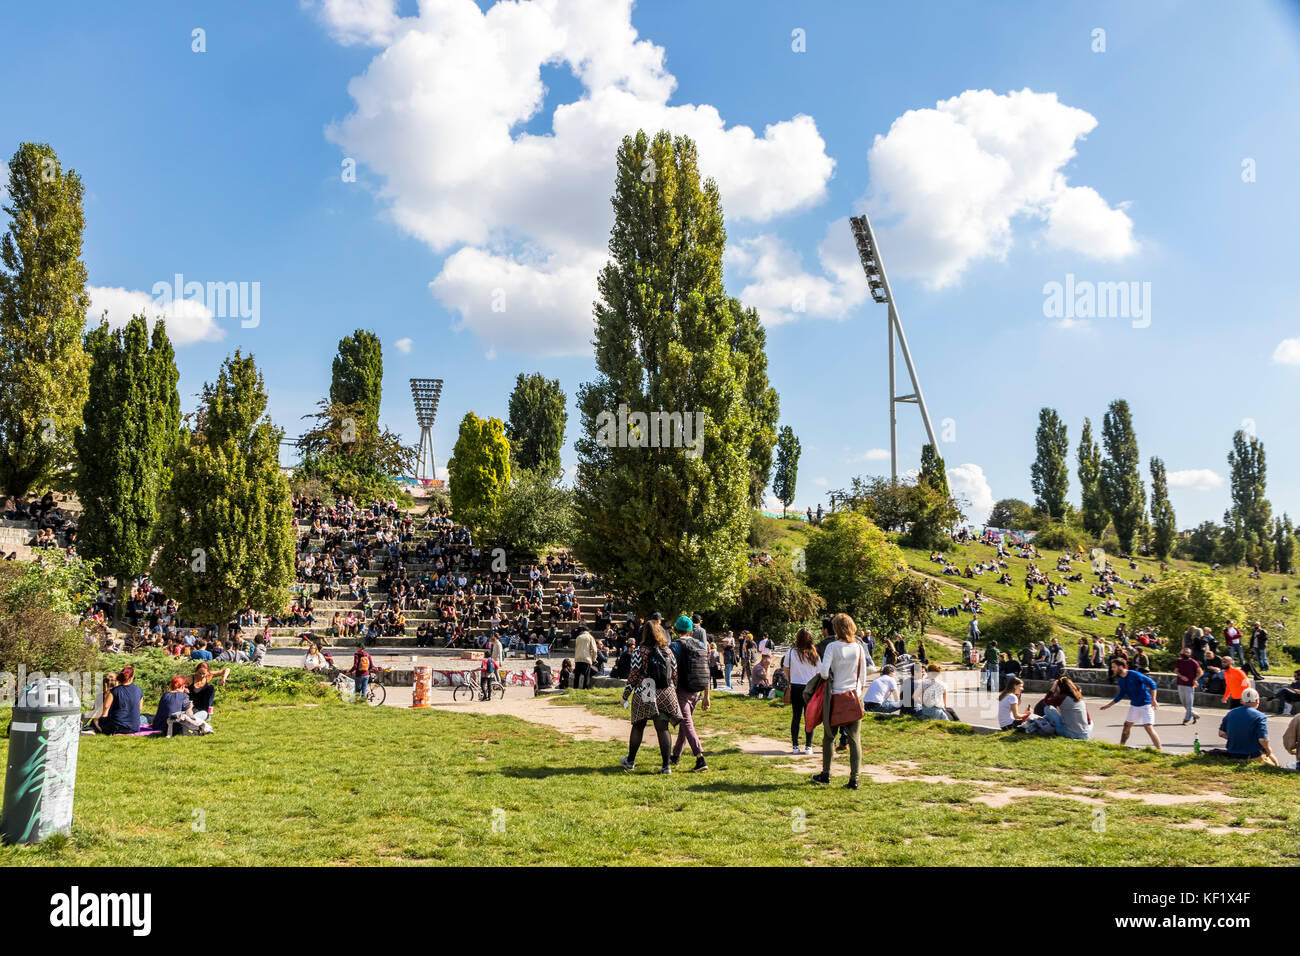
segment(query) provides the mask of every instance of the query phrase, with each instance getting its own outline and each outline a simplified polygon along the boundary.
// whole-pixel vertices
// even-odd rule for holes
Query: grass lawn
[[[1289,678],[1298,664],[1281,646],[1300,642],[1300,614],[1295,603],[1282,605],[1279,598],[1284,594],[1300,601],[1296,579],[1286,575],[1266,574],[1258,581],[1249,581],[1244,569],[1220,569],[1220,575],[1262,590],[1267,617],[1263,622],[1270,632],[1270,676]],[[986,624],[1000,617],[1001,607],[1023,598],[1026,563],[1013,548],[1008,564],[1013,586],[997,584],[997,574],[986,572],[971,579],[942,576],[942,565],[929,560],[928,550],[902,547],[909,568],[936,577],[941,585],[941,602],[946,606],[959,605],[963,592],[982,587],[986,598],[980,618]],[[1083,616],[1084,606],[1100,602],[1088,592],[1095,579],[1088,562],[1073,562],[1074,571],[1083,571],[1084,582],[1069,582],[1071,594],[1058,598],[1054,614],[1059,624],[1062,643],[1073,666],[1080,635],[1113,639],[1115,628],[1127,618],[1102,615],[1095,620]],[[947,546],[942,554],[959,567],[996,559],[996,547],[976,543]],[[1137,571],[1115,558],[1112,562],[1123,578],[1136,580],[1147,574],[1162,578],[1159,559],[1136,557]],[[964,637],[971,616],[963,614],[956,617],[934,618],[933,627],[960,640]],[[1064,576],[1055,570],[1057,552],[1045,551],[1035,563],[1056,583]],[[1205,570],[1205,566],[1172,558],[1166,565],[1175,570]],[[1142,592],[1117,585],[1116,595],[1121,602]],[[1210,622],[1221,641],[1225,622]],[[1034,592],[1041,597],[1044,589],[1039,585]],[[1250,628],[1243,627],[1248,639]]]
[[[1295,865],[1300,859],[1294,836],[1300,822],[1294,774],[1054,739],[992,736],[900,719],[864,722],[864,763],[891,764],[904,777],[940,774],[954,782],[863,783],[861,792],[817,788],[771,759],[739,752],[737,734],[785,738],[789,712],[769,702],[722,696],[701,725],[722,735],[709,738],[710,773],[661,776],[617,768],[622,743],[577,741],[514,717],[354,706],[332,700],[233,702],[219,713],[218,733],[212,737],[171,739],[82,737],[73,836],[38,847],[0,847],[0,865],[169,865],[578,864],[753,864],[776,863],[1075,865],[1248,864]],[[1093,805],[1046,796],[1021,799],[999,810],[971,800],[991,781],[1036,791],[1194,794],[1221,791],[1239,802],[1155,806],[1104,796],[1104,828]],[[616,691],[576,692],[551,706],[584,705],[601,714],[622,715]],[[1193,831],[1201,822],[1244,829],[1210,839]]]

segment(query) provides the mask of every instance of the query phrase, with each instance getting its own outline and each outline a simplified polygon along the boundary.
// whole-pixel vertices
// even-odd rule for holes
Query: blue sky
[[[495,9],[485,1],[325,0],[319,3],[69,3],[56,19],[36,4],[0,10],[0,82],[10,93],[0,117],[0,149],[7,158],[22,140],[48,141],[87,182],[85,258],[98,307],[121,319],[179,272],[188,280],[260,284],[258,325],[185,306],[174,318],[184,407],[234,348],[253,352],[266,375],[273,417],[292,434],[326,389],[336,340],[358,327],[374,328],[385,344],[385,423],[416,440],[407,378],[426,375],[447,380],[434,444],[444,462],[464,411],[502,416],[518,371],[558,376],[570,397],[593,374],[584,328],[608,230],[614,144],[620,132],[662,125],[698,138],[704,170],[718,177],[728,218],[727,284],[769,322],[770,374],[803,447],[798,504],[815,503],[853,475],[887,471],[885,309],[868,300],[843,217],[871,212],[936,427],[949,419],[941,452],[977,516],[996,497],[1027,497],[1037,411],[1048,404],[1063,414],[1073,447],[1084,415],[1099,421],[1111,398],[1130,400],[1143,456],[1160,455],[1175,478],[1173,501],[1182,527],[1223,514],[1230,435],[1247,421],[1266,445],[1273,506],[1300,518],[1300,427],[1289,400],[1300,385],[1300,309],[1293,224],[1300,219],[1300,14],[1295,3],[863,4],[708,3],[532,2]],[[1135,282],[1150,290],[1149,324],[1124,318],[1057,319],[1043,314],[1046,283]],[[915,467],[923,432],[910,407],[899,410],[903,467]]]

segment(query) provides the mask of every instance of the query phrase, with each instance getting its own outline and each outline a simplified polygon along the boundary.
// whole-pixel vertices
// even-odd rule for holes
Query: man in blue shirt
[[[1159,706],[1155,696],[1157,685],[1150,677],[1138,671],[1129,669],[1127,659],[1121,656],[1112,663],[1112,669],[1117,681],[1118,689],[1114,700],[1098,709],[1106,710],[1126,697],[1130,702],[1130,707],[1123,726],[1120,743],[1126,745],[1134,723],[1142,725],[1157,750],[1162,750],[1162,745],[1154,727],[1155,711]]]
[[[207,648],[207,641],[200,639],[195,648],[190,655],[190,660],[195,661],[213,661],[213,655]]]
[[[1267,717],[1258,709],[1259,693],[1252,686],[1242,691],[1241,706],[1231,709],[1221,722],[1218,734],[1228,742],[1224,749],[1229,756],[1242,759],[1258,759],[1265,763],[1280,766],[1272,753],[1268,737]]]

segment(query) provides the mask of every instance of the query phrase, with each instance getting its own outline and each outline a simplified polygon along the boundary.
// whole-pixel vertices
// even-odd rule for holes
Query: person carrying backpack
[[[362,642],[358,642],[351,667],[348,672],[354,679],[354,693],[359,698],[364,698],[367,692],[369,680],[374,668],[374,662],[370,655],[364,648]]]
[[[669,737],[669,721],[682,719],[676,693],[676,659],[670,649],[666,635],[656,619],[642,625],[640,645],[632,653],[630,673],[622,697],[625,707],[630,702],[631,730],[627,755],[620,758],[620,764],[625,770],[634,771],[636,756],[642,741],[646,724],[653,721],[662,759],[661,774],[671,773],[671,745]]]
[[[710,693],[711,681],[708,650],[704,642],[696,636],[694,623],[688,615],[681,615],[674,624],[676,635],[669,648],[675,660],[678,677],[676,696],[682,718],[670,760],[671,766],[677,766],[685,743],[689,743],[696,762],[692,772],[708,770],[700,740],[693,723],[693,714],[702,694],[703,709],[706,713],[710,708]]]

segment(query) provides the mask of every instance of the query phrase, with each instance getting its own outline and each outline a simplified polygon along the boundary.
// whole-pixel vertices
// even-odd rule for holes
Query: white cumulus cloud
[[[88,324],[97,324],[105,312],[110,326],[116,329],[124,326],[133,315],[145,315],[151,330],[156,319],[160,317],[165,321],[168,336],[175,347],[203,341],[218,341],[225,337],[225,332],[214,320],[213,312],[206,304],[195,299],[172,299],[164,305],[157,304],[153,296],[147,292],[116,287],[102,287],[88,286],[87,291],[92,300],[86,316]]]
[[[936,288],[956,282],[971,262],[985,257],[1002,258],[1013,243],[1013,222],[1022,217],[1046,222],[1045,237],[1050,244],[1101,259],[1120,259],[1137,251],[1132,223],[1122,204],[1114,207],[1090,187],[1069,185],[1064,170],[1076,154],[1076,144],[1097,126],[1097,119],[1084,110],[1062,104],[1055,93],[1038,93],[1026,89],[1001,95],[988,90],[968,90],[931,108],[910,110],[894,121],[886,134],[877,136],[868,154],[871,173],[870,206],[886,267],[900,276],[920,278]]]
[[[344,42],[363,42],[385,47],[348,87],[356,108],[326,135],[382,178],[381,198],[396,225],[447,257],[430,290],[481,342],[544,354],[581,354],[589,348],[597,271],[606,259],[615,153],[622,137],[639,129],[690,135],[698,144],[701,172],[717,179],[728,221],[762,221],[821,202],[834,167],[812,117],[798,115],[755,129],[728,125],[711,104],[668,104],[676,85],[661,47],[639,37],[631,22],[631,0],[523,0],[482,9],[472,0],[423,0],[416,16],[397,18],[392,3],[326,0],[318,9],[331,33]],[[546,102],[543,67],[568,68],[583,88],[575,100],[554,105],[547,133],[531,134],[519,128],[541,115]]]
[[[946,469],[950,491],[955,495],[965,497],[969,502],[966,517],[967,523],[980,524],[985,523],[995,503],[991,488],[981,466],[973,463],[963,463]]]
[[[400,352],[404,354],[408,354],[412,351],[413,341],[410,337],[404,337],[395,341],[394,344],[395,348]]]
[[[1220,487],[1224,484],[1224,478],[1213,470],[1207,469],[1189,469],[1177,471],[1171,471],[1167,473],[1168,487],[1198,491],[1208,490]]]
[[[1300,365],[1300,338],[1288,338],[1279,343],[1274,351],[1272,359],[1275,364]]]

